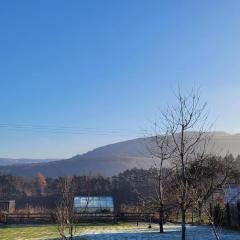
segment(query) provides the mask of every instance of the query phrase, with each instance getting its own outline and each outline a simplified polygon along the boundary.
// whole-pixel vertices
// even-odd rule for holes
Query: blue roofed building
[[[227,203],[231,205],[232,206],[236,205],[239,201],[240,203],[240,185],[238,184],[229,184],[225,186],[224,191],[224,196],[225,204]]]
[[[114,207],[113,198],[110,196],[78,196],[74,197],[74,208],[75,212],[82,213],[110,213],[114,212]]]

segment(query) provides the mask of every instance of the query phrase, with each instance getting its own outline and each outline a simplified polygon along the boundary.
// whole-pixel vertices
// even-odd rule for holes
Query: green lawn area
[[[30,225],[24,224],[26,225],[10,225],[0,226],[0,239],[9,240],[35,240],[39,239],[44,240],[58,238],[59,236],[58,234],[56,225]],[[136,226],[136,224],[126,223],[120,223],[116,224],[86,224],[79,226],[77,226],[76,231],[76,235],[80,233],[99,232],[99,231],[104,232],[104,230],[109,231],[118,231],[127,230],[131,229]]]
[[[7,225],[9,226],[0,227],[0,239],[9,240],[16,240],[35,239],[46,239],[55,238],[59,235],[57,235],[57,230],[56,226],[52,225]]]

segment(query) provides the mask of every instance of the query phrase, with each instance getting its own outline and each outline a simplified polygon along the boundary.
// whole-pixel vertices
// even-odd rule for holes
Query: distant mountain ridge
[[[148,145],[152,142],[150,138],[140,138],[126,141],[112,144],[97,148],[84,154],[75,156],[71,158],[63,160],[18,165],[6,166],[0,167],[0,173],[27,176],[33,176],[40,172],[49,177],[54,177],[68,175],[93,175],[100,174],[106,176],[111,176],[128,169],[135,168],[133,167],[146,169],[153,166],[153,160],[146,147]],[[208,146],[212,153],[223,156],[230,153],[236,156],[240,153],[240,134],[234,134],[234,135],[222,132],[212,133],[212,140],[210,145]]]
[[[61,159],[38,159],[22,158],[0,158],[0,166],[5,166],[19,164],[24,164],[39,163],[43,163],[55,161],[59,160]]]

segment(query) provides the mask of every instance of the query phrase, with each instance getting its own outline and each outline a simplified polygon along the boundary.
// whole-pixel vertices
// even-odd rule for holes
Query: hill
[[[97,148],[84,154],[75,156],[71,158],[59,161],[53,161],[45,163],[35,163],[0,167],[0,172],[5,174],[7,173],[15,175],[28,176],[33,176],[38,172],[42,172],[45,176],[54,177],[68,175],[94,175],[99,174],[107,176],[111,176],[127,169],[135,168],[148,168],[153,166],[153,160],[147,150],[146,145],[150,144],[152,138],[140,138],[136,139],[112,144]],[[221,132],[215,132],[213,135],[213,139],[208,150],[215,154],[224,156],[228,153],[232,153],[235,156],[240,154],[240,134],[235,134],[233,135]]]

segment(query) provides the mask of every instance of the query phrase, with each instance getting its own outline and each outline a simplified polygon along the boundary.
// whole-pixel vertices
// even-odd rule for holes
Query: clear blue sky
[[[172,92],[178,83],[183,86],[190,87],[195,84],[202,88],[203,98],[208,101],[212,119],[217,119],[215,129],[235,133],[240,131],[240,1],[197,1],[109,0],[88,0],[64,1],[58,0],[18,1],[5,0],[0,3],[0,151],[0,157],[29,157],[40,158],[45,157],[58,158],[71,156],[105,144],[141,136],[141,130],[147,128],[158,112],[168,102],[172,101]]]

